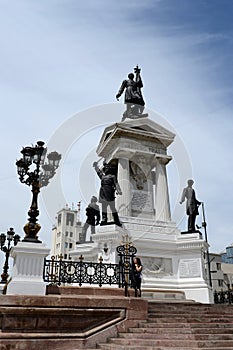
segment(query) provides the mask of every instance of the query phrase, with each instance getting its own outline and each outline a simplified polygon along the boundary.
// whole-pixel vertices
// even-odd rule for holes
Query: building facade
[[[57,259],[61,256],[65,259],[70,259],[70,251],[74,250],[76,246],[76,242],[79,241],[79,236],[82,230],[83,225],[79,218],[80,207],[76,210],[67,206],[66,207],[57,212],[56,222],[52,230],[51,256],[55,256],[55,259]]]
[[[213,291],[224,291],[233,288],[233,268],[232,255],[229,253],[233,251],[231,246],[231,251],[228,246],[226,249],[227,253],[219,253],[221,254],[211,253],[209,254],[211,275]],[[227,255],[228,252],[228,257]]]

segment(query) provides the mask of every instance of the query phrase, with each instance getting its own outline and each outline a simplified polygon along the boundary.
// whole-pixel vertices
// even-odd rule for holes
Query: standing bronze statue
[[[143,85],[140,73],[141,70],[137,65],[134,69],[134,73],[129,73],[128,75],[128,79],[124,80],[122,83],[120,88],[116,96],[117,101],[124,91],[125,91],[125,96],[124,101],[126,105],[126,110],[123,115],[122,120],[123,122],[126,118],[135,119],[136,119],[140,117],[146,117],[149,115],[147,114],[143,114],[145,103],[142,94],[141,89]],[[134,79],[135,76],[135,81]]]
[[[115,167],[114,167],[109,164],[105,162],[103,164],[103,170],[99,169],[97,161],[92,164],[101,180],[101,186],[99,194],[99,201],[102,205],[102,220],[100,225],[107,225],[108,221],[107,212],[108,205],[110,208],[113,216],[114,222],[117,226],[122,226],[115,206],[115,193],[121,195],[122,193],[115,174]]]
[[[84,243],[86,240],[86,235],[88,227],[91,226],[91,234],[95,234],[95,226],[99,225],[100,219],[100,212],[99,207],[97,204],[97,197],[93,196],[92,195],[91,201],[87,208],[86,209],[86,214],[87,218],[85,223],[80,234],[80,238],[79,243]]]
[[[190,232],[194,232],[196,231],[195,224],[196,216],[199,215],[198,208],[201,203],[196,198],[195,192],[193,188],[192,187],[194,183],[194,181],[190,179],[190,180],[187,181],[188,185],[187,187],[183,189],[183,191],[180,203],[181,204],[186,200],[186,212],[188,216],[188,231]]]

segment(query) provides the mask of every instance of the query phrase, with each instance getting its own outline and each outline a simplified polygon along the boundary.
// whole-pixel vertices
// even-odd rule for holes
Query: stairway
[[[131,328],[125,333],[119,333],[117,338],[109,338],[107,344],[98,344],[97,348],[104,350],[194,350],[198,349],[209,350],[233,350],[233,306],[229,305],[216,305],[189,303],[162,303],[150,301],[148,317],[147,321],[143,321],[139,322],[138,327]]]

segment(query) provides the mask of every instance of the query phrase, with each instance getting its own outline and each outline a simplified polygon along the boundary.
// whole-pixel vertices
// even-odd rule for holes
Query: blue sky
[[[0,41],[1,45],[0,86],[1,138],[1,166],[0,175],[1,209],[0,231],[4,232],[12,225],[22,236],[22,227],[26,222],[31,196],[30,189],[19,182],[16,173],[15,160],[20,157],[21,147],[34,143],[39,139],[49,142],[53,135],[75,114],[91,107],[107,104],[116,104],[115,95],[121,82],[137,63],[141,66],[144,85],[143,91],[147,107],[159,114],[164,125],[170,125],[185,145],[193,170],[194,185],[198,199],[205,202],[209,241],[211,246],[211,251],[218,252],[233,242],[232,205],[233,190],[232,139],[233,123],[232,119],[233,97],[233,26],[232,22],[233,4],[232,0],[133,0],[128,2],[103,0],[98,1],[54,0],[0,0]],[[95,131],[88,129],[84,145],[73,144],[63,166],[63,183],[66,200],[69,204],[82,200],[80,191],[68,188],[72,180],[77,188],[78,163],[84,161],[97,145],[103,129],[101,116]],[[50,246],[51,227],[54,220],[46,212],[46,208],[40,203],[41,214],[39,220],[42,226],[40,237]],[[173,166],[168,166],[168,174],[173,208],[177,205],[177,180],[173,176]],[[186,215],[179,223],[181,230],[186,228]],[[54,212],[66,203],[54,203]]]

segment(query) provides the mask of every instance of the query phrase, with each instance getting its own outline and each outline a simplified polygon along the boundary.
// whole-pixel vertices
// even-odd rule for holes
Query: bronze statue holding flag
[[[137,65],[134,69],[134,73],[129,73],[128,75],[128,79],[127,79],[123,81],[119,90],[116,96],[117,101],[124,91],[125,91],[125,97],[124,101],[126,105],[126,110],[123,115],[122,120],[123,122],[126,118],[135,119],[149,116],[147,115],[149,114],[143,114],[145,103],[142,94],[141,89],[143,85],[140,73],[141,69]],[[135,76],[135,81],[134,79]]]

